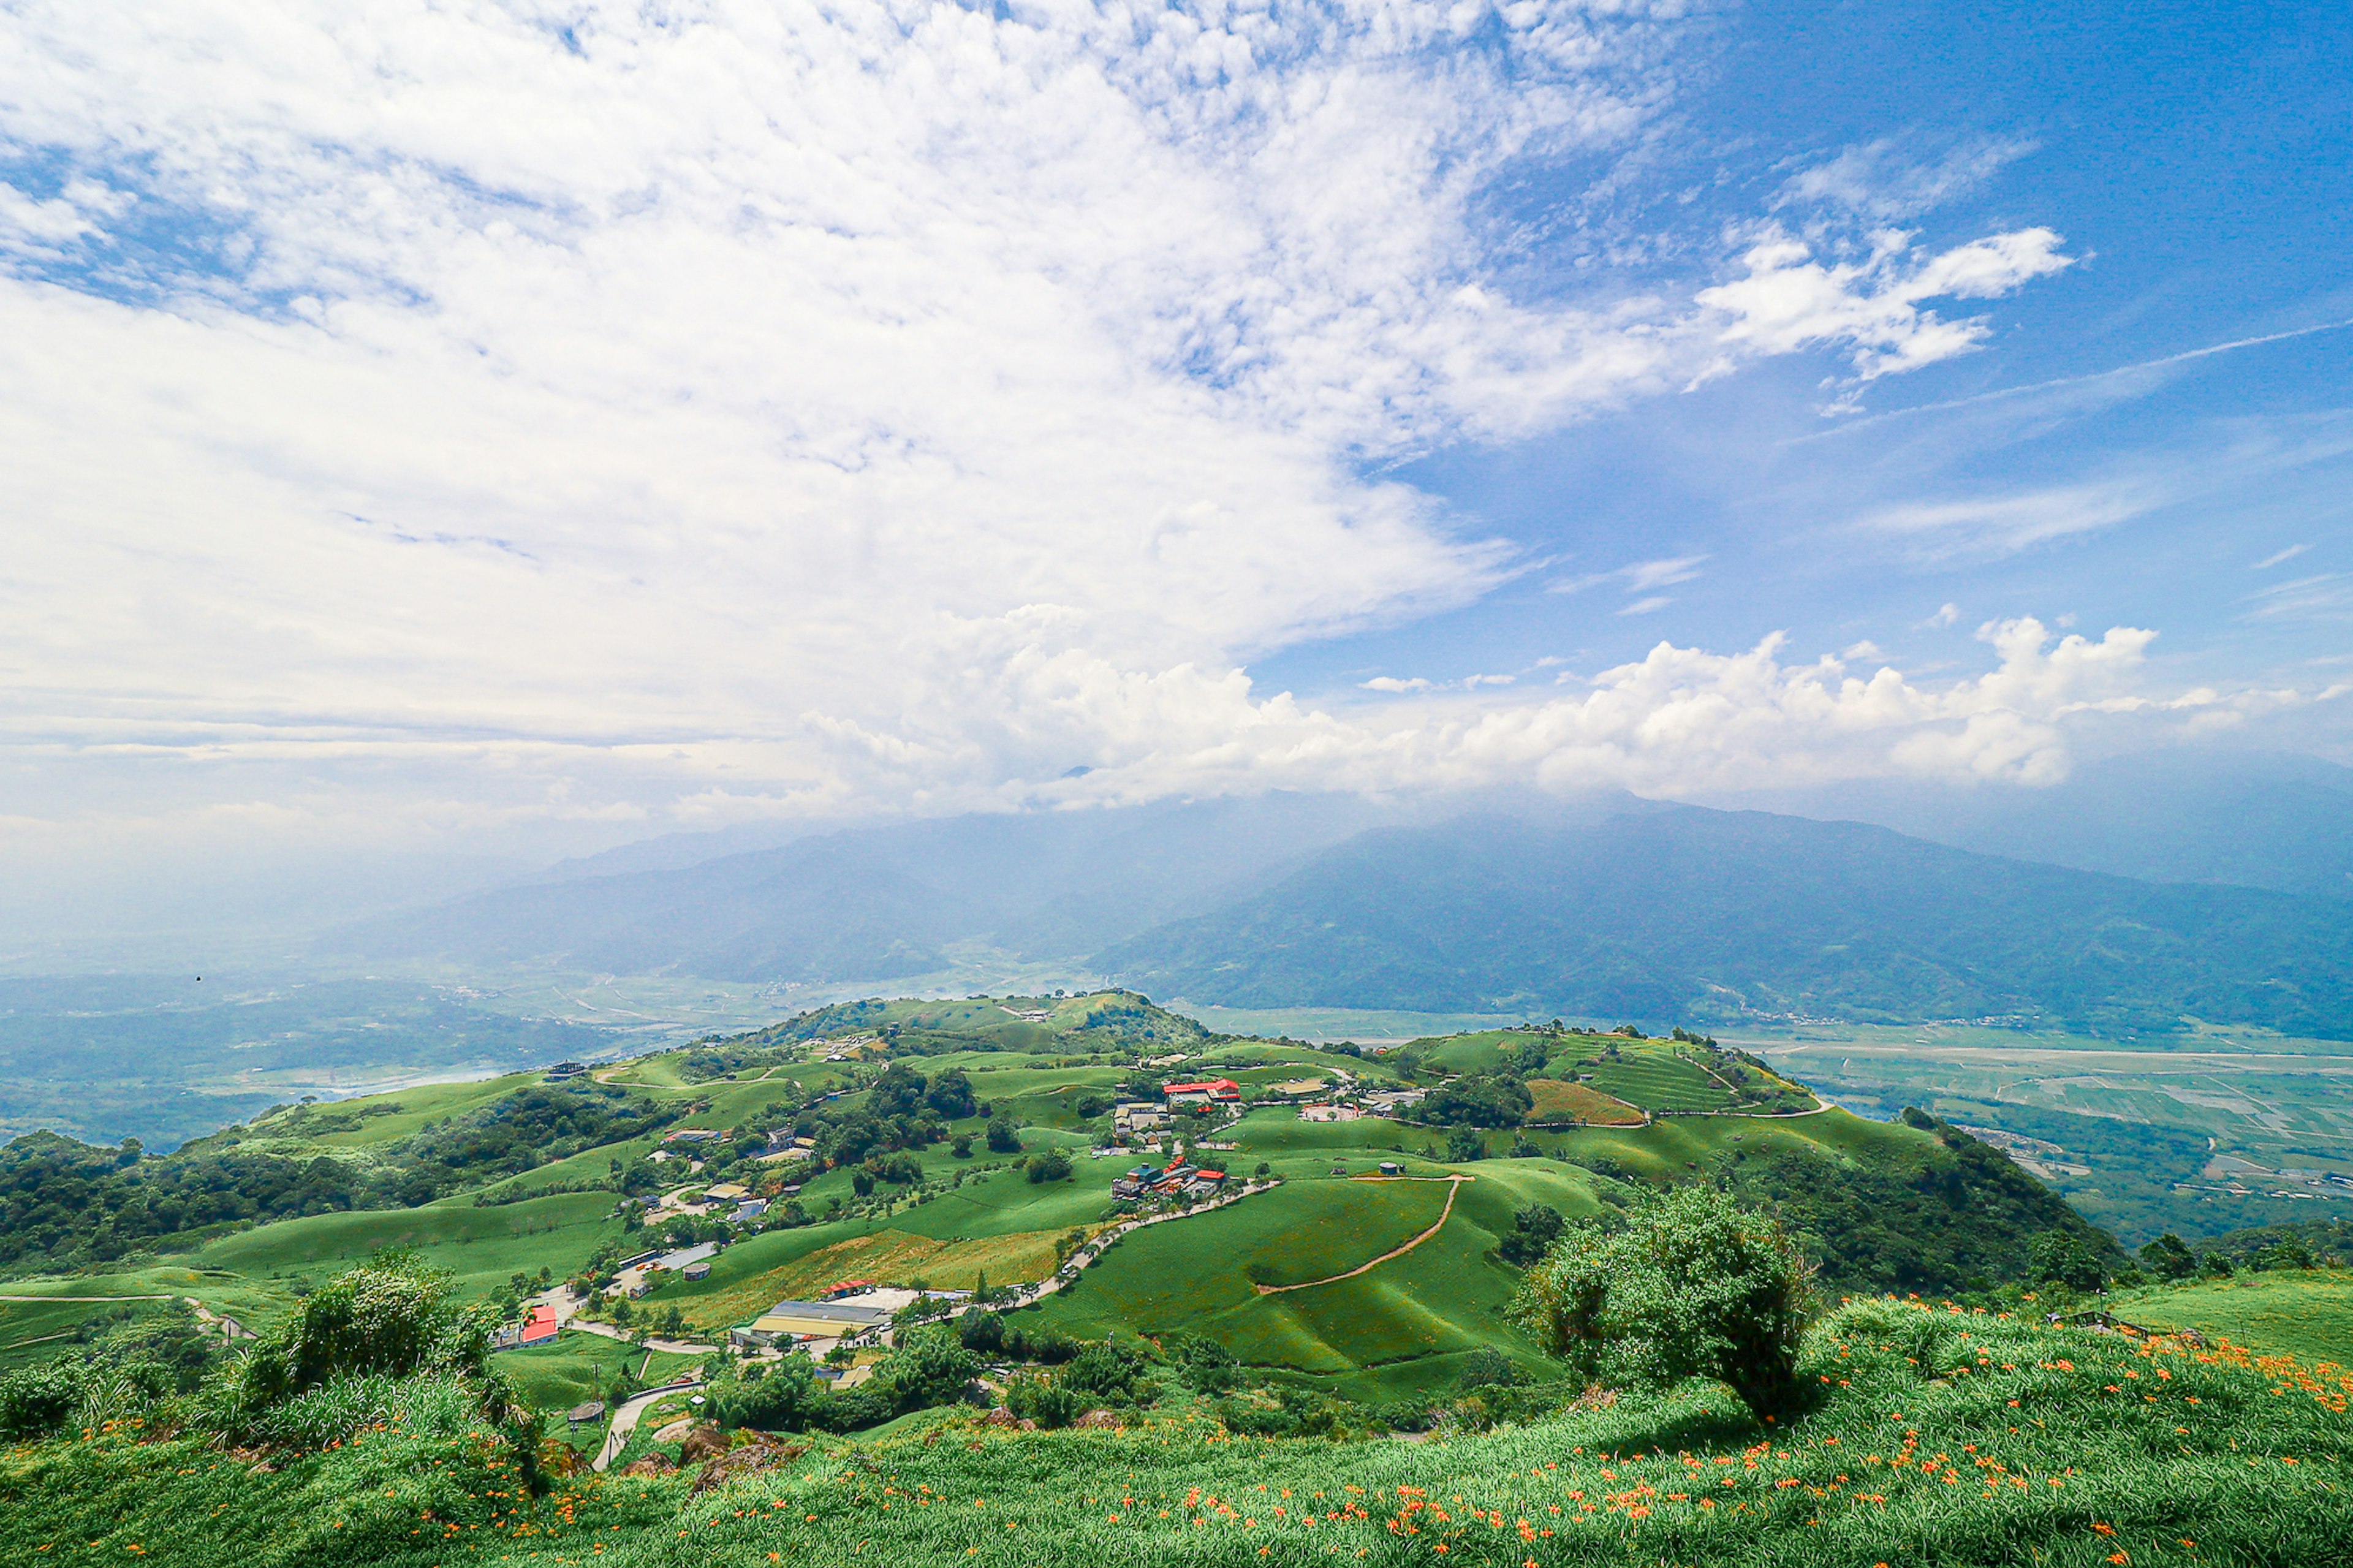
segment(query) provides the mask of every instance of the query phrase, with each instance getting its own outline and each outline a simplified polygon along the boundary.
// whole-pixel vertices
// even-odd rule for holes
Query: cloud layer
[[[2003,698],[2014,671],[2067,666],[2070,693],[2135,665],[2145,633],[2033,655],[2002,643],[2002,675],[1945,689],[1667,646],[1577,697],[1469,697],[1396,682],[1396,700],[1355,713],[1257,694],[1242,668],[1271,648],[1471,602],[1525,565],[1373,471],[1377,459],[1453,442],[1508,440],[1778,355],[1828,352],[1860,383],[1970,351],[1987,328],[1950,313],[2065,268],[2059,235],[2030,227],[1936,250],[1898,231],[1788,234],[1762,214],[1679,285],[1605,278],[1532,301],[1507,291],[1474,210],[1481,192],[1530,158],[1615,157],[1660,125],[1688,38],[1678,5],[1181,6],[345,5],[196,0],[165,9],[78,2],[12,7],[0,71],[0,468],[11,477],[1,737],[32,782],[12,808],[25,832],[85,809],[190,813],[365,799],[371,816],[622,814],[687,822],[739,810],[887,809],[1289,783],[1373,787],[1521,774],[1696,788],[1734,770],[1882,766],[2041,776],[2066,697]],[[1699,565],[1677,557],[1611,574],[1636,611]]]

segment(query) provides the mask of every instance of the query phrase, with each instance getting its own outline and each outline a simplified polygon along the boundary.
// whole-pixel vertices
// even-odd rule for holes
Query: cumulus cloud
[[[1720,339],[1726,344],[1778,354],[1831,342],[1850,345],[1849,358],[1862,381],[1919,368],[1975,349],[1991,329],[1983,318],[1947,320],[1922,305],[1931,300],[1994,298],[2073,264],[2058,248],[2062,238],[2050,228],[2035,227],[1993,236],[1929,255],[1915,255],[1914,235],[1891,228],[1872,235],[1867,253],[1852,260],[1819,260],[1811,244],[1769,225],[1741,258],[1746,275],[1698,293],[1699,303],[1721,314]]]
[[[1475,743],[1426,684],[1395,681],[1396,731],[1253,692],[1242,668],[1271,648],[1472,602],[1516,566],[1404,485],[1365,477],[1370,457],[1528,433],[1769,355],[1826,349],[1876,377],[1963,351],[1986,326],[1939,319],[1926,300],[1991,298],[2068,264],[2044,228],[1928,252],[1895,234],[1845,259],[1775,230],[1736,241],[1738,279],[1530,302],[1494,281],[1472,206],[1516,160],[1631,148],[1672,101],[1680,5],[987,7],[735,4],[395,7],[25,1],[0,61],[0,457],[11,482],[0,745],[43,779],[114,779],[128,802],[284,800],[324,776],[429,825],[559,816],[933,808],[1077,788],[1148,793],[1226,778],[1448,773],[1442,748]],[[1638,613],[1699,568],[1694,555],[1612,573]]]

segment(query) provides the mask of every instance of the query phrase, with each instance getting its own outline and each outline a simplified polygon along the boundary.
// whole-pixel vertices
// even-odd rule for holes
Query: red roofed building
[[[1164,1092],[1168,1103],[1229,1103],[1240,1100],[1240,1088],[1235,1081],[1224,1079],[1165,1085]]]
[[[522,1327],[518,1342],[522,1345],[549,1342],[557,1337],[558,1321],[554,1307],[542,1301],[533,1305]]]

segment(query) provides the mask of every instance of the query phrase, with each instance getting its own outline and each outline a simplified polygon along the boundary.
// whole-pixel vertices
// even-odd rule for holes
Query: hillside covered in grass
[[[16,1501],[0,1518],[0,1553],[19,1562],[429,1565],[491,1562],[638,1565],[725,1563],[1220,1563],[1557,1564],[1643,1562],[1806,1565],[1911,1563],[2314,1563],[2353,1554],[2353,1436],[2344,1373],[2211,1344],[2054,1329],[1992,1315],[1876,1300],[1833,1311],[1808,1337],[1801,1371],[1819,1400],[1786,1426],[1760,1426],[1721,1389],[1699,1383],[1418,1444],[1242,1436],[1169,1379],[1109,1431],[1021,1434],[945,1410],[919,1415],[857,1441],[816,1437],[742,1449],[735,1479],[704,1491],[694,1470],[666,1476],[553,1476],[535,1491],[478,1429],[425,1430],[396,1417],[322,1452],[262,1455],[129,1428],[96,1429],[0,1454],[0,1480]]]

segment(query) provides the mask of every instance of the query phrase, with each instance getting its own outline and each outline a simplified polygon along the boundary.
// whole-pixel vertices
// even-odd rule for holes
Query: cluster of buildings
[[[1200,1198],[1218,1193],[1227,1177],[1223,1171],[1199,1168],[1181,1161],[1164,1167],[1142,1164],[1112,1182],[1112,1195],[1119,1201],[1138,1201],[1148,1196]]]

